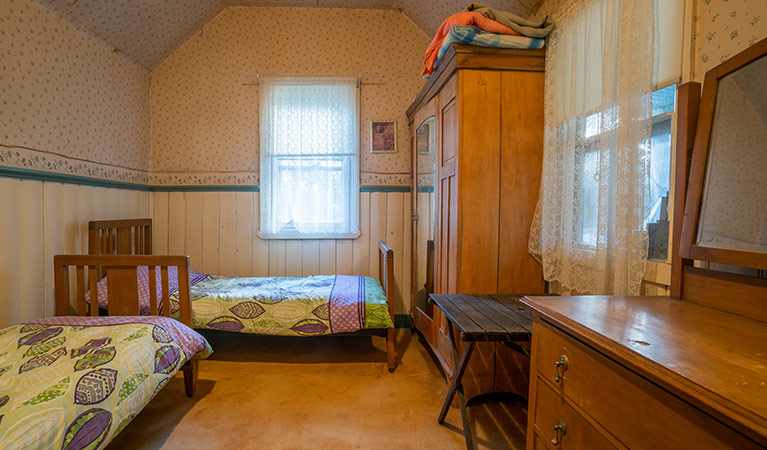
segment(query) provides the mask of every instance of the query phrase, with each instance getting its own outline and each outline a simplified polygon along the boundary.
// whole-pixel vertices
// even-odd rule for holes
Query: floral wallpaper
[[[410,178],[410,158],[408,130],[405,111],[424,83],[419,73],[429,39],[400,12],[387,10],[354,10],[317,8],[230,7],[221,12],[215,19],[171,56],[151,76],[151,166],[153,182],[161,184],[201,183],[212,184],[257,184],[259,157],[259,101],[256,74],[279,75],[362,76],[360,137],[361,145],[361,184],[408,185]],[[397,120],[398,150],[397,154],[371,154],[369,120]]]
[[[100,42],[82,33],[32,0],[3,0],[0,4],[0,152],[0,165],[20,167],[142,183],[147,182],[150,159],[149,122],[149,73],[140,66],[116,54]]]
[[[725,60],[752,45],[767,36],[767,0],[697,0],[695,18],[695,28],[694,43],[695,55],[693,79],[702,81],[706,71],[714,67]]]

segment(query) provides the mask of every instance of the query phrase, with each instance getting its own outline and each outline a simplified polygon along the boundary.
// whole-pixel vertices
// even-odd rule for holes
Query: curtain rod
[[[385,77],[380,76],[367,76],[357,75],[357,86],[358,88],[363,85],[385,85],[385,82],[365,82],[362,80],[381,79]],[[242,75],[241,77],[247,80],[255,79],[255,81],[241,83],[246,86],[258,86],[262,77],[267,75],[257,74],[255,75]],[[271,76],[282,76],[286,78],[295,77],[307,77],[303,75],[268,75]],[[331,78],[333,76],[318,76],[318,78],[322,77]]]

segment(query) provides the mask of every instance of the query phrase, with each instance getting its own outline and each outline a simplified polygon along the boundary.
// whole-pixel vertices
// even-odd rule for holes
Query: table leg
[[[467,449],[472,450],[474,449],[472,433],[461,380],[466,368],[475,344],[475,342],[468,342],[460,359],[456,366],[457,358],[457,349],[453,331],[453,326],[449,322],[448,327],[448,332],[451,343],[451,349],[453,358],[454,370],[454,376],[446,399],[444,403],[438,419],[438,423],[443,424],[446,416],[456,392],[458,393],[459,403]]]

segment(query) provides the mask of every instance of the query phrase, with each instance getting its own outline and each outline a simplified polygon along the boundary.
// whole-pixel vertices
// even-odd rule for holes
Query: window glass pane
[[[266,77],[261,84],[261,222],[260,237],[265,238],[338,238],[353,237],[359,233],[359,121],[358,92],[355,79],[299,78],[276,78]]]
[[[648,259],[666,260],[668,256],[669,238],[669,230],[668,201],[671,184],[672,124],[672,114],[675,107],[676,85],[671,85],[665,88],[655,91],[652,96],[652,109],[653,119],[651,145],[650,178],[650,189],[648,201],[650,212],[645,221],[648,233],[649,240]]]
[[[599,191],[598,175],[599,167],[599,151],[587,151],[583,156],[583,160],[581,176],[582,224],[581,226],[580,239],[581,244],[595,247],[597,243],[598,223],[598,213]]]

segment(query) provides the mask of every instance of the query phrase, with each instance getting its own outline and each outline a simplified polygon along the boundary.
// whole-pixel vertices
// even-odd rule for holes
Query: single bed
[[[387,340],[387,364],[390,372],[396,368],[393,315],[393,270],[393,251],[382,240],[379,244],[379,276],[377,280],[371,277],[336,275],[301,277],[226,277],[190,271],[193,328],[212,329],[254,334],[289,336],[314,336],[339,333],[382,334]],[[89,222],[89,254],[125,255],[151,254],[152,219],[126,219]],[[170,288],[170,312],[172,316],[179,314],[175,272],[171,270],[166,281],[161,280],[159,272],[150,273],[149,267],[138,267],[142,311],[149,314],[149,293],[159,289],[162,282],[167,282]],[[108,308],[109,300],[106,292],[107,278],[98,282],[99,308]],[[90,297],[88,292],[85,299],[90,303]]]
[[[103,449],[180,369],[184,371],[186,393],[190,396],[196,391],[197,361],[211,354],[210,347],[203,337],[191,329],[191,308],[188,282],[179,284],[179,306],[181,322],[168,317],[138,316],[137,280],[135,267],[120,256],[78,256],[60,255],[54,257],[56,316],[24,323],[0,330],[0,449]],[[97,270],[109,275],[110,316],[99,316],[98,308],[89,308],[85,301],[86,273],[91,287],[96,286]],[[158,267],[164,274],[173,266],[182,279],[188,279],[189,261],[186,256],[138,256],[142,264]],[[159,298],[168,305],[169,297],[167,288]],[[75,269],[70,283],[69,266]]]

